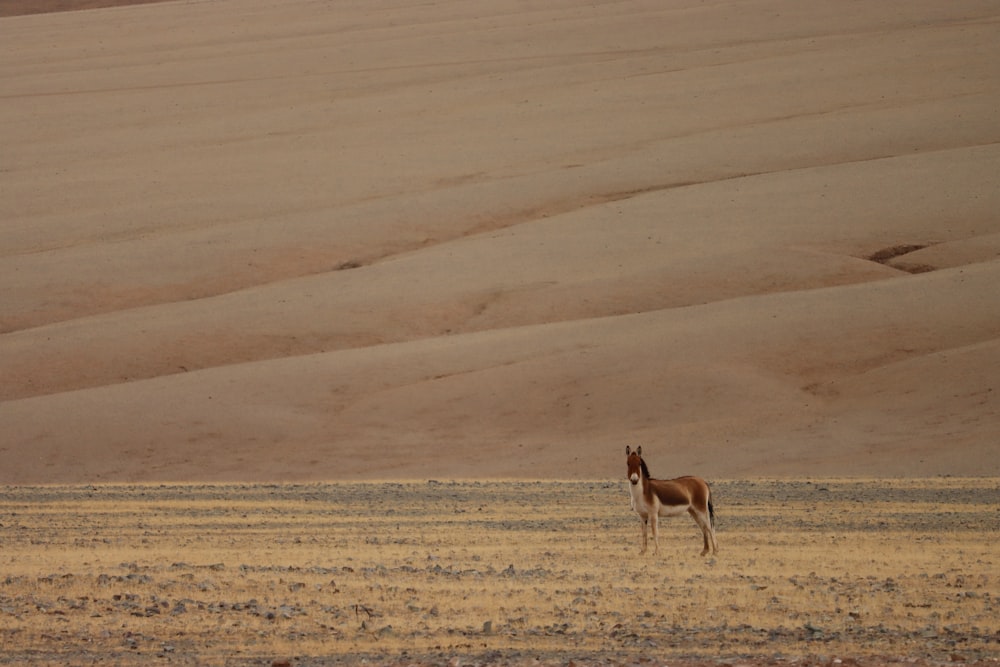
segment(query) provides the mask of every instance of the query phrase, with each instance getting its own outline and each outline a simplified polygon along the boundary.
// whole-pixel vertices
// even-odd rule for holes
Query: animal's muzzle
[[[636,485],[639,481],[639,476],[636,474],[632,474],[629,479],[632,485]]]

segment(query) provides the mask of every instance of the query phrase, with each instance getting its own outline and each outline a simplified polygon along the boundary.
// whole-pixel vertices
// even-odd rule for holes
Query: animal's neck
[[[651,482],[652,478],[649,476],[648,471],[644,471],[644,474],[641,475],[640,485],[641,485],[643,494],[648,498],[653,495]]]
[[[630,484],[630,491],[634,499],[643,503],[641,504],[646,504],[646,500],[645,500],[649,493],[649,481],[650,479],[645,471],[640,472],[640,481],[636,484]]]

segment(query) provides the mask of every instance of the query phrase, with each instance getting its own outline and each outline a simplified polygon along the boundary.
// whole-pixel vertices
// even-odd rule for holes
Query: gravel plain
[[[564,482],[441,482],[275,485],[130,485],[4,487],[0,496],[0,664],[356,665],[504,665],[973,664],[995,663],[1000,647],[995,539],[1000,530],[1000,481],[940,478],[925,480],[768,480],[714,482],[720,555],[702,560],[699,532],[687,518],[663,522],[660,554],[638,554],[639,522],[629,509],[624,481]]]

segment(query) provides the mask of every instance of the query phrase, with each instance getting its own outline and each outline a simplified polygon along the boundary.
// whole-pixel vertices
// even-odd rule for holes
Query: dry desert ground
[[[1000,6],[993,0],[826,2],[819,0],[449,0],[182,0],[144,3],[89,0],[0,0],[0,578],[0,664],[203,665],[770,665],[997,664],[997,541],[1000,500]],[[666,523],[661,554],[638,555],[639,524],[625,496],[624,445],[641,444],[655,475],[699,474],[714,482],[721,554],[704,560],[692,521]]]
[[[822,665],[828,667],[892,665],[997,665],[1000,640],[997,540],[999,480],[939,478],[888,482],[851,479],[720,481],[713,485],[720,553],[702,559],[699,531],[688,518],[663,521],[660,553],[639,555],[639,519],[629,511],[625,479],[589,482],[398,482],[228,485],[106,485],[6,487],[0,497],[0,640],[0,664],[77,665],[407,665],[618,666]]]

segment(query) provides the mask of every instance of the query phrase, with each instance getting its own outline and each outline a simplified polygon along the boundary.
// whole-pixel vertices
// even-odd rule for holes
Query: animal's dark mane
[[[653,479],[650,474],[647,466],[643,458],[640,455],[639,459],[643,476],[650,479]]]

